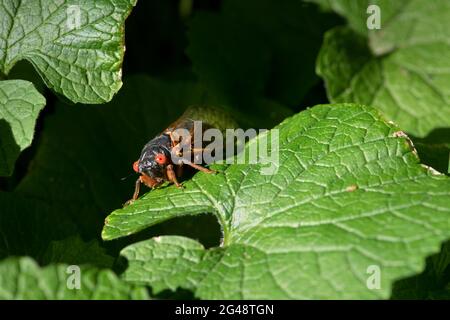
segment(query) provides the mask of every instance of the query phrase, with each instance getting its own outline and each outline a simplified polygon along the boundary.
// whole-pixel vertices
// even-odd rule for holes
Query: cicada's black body
[[[136,188],[132,199],[126,203],[130,203],[139,197],[140,184],[142,183],[151,188],[154,188],[167,181],[174,183],[178,188],[183,186],[177,181],[177,177],[181,177],[183,165],[187,165],[201,171],[208,173],[213,173],[214,171],[203,167],[195,163],[191,160],[183,158],[183,162],[174,163],[172,159],[174,148],[187,147],[191,156],[195,157],[195,151],[193,146],[182,141],[174,140],[172,133],[179,129],[187,130],[194,137],[195,121],[202,121],[202,130],[209,128],[220,128],[218,120],[224,118],[223,114],[219,114],[217,109],[204,107],[191,107],[176,121],[160,134],[147,143],[143,148],[139,159],[133,165],[133,170],[140,174],[136,182]],[[208,120],[203,119],[208,118]]]
[[[159,135],[154,138],[143,147],[140,157],[138,161],[138,173],[146,175],[156,180],[165,180],[166,176],[165,172],[167,163],[159,163],[162,161],[157,161],[157,157],[163,155],[166,160],[167,158],[170,162],[172,142],[169,134],[164,133]]]

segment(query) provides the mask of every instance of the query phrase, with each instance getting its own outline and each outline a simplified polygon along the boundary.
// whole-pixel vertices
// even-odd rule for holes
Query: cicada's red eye
[[[167,159],[165,155],[166,154],[160,153],[159,153],[155,155],[155,160],[158,164],[163,165],[167,163]]]
[[[138,173],[139,171],[139,161],[135,161],[133,164],[133,170]]]

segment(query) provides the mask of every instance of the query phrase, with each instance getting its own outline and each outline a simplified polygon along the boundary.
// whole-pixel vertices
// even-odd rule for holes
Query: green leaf
[[[33,138],[36,120],[40,112],[45,105],[45,99],[35,88],[31,82],[20,80],[7,80],[5,81],[0,81],[0,170],[0,176],[7,176],[12,174],[15,162],[21,151],[30,146]]]
[[[201,12],[195,15],[189,26],[188,38],[190,42],[187,51],[192,61],[194,70],[205,85],[227,103],[248,105],[247,99],[257,96],[264,96],[280,102],[286,105],[297,106],[308,91],[318,80],[314,71],[314,63],[322,41],[323,33],[337,22],[333,15],[320,13],[315,6],[293,0],[280,2],[273,0],[230,0],[224,2],[220,13]]]
[[[132,282],[149,284],[157,289],[181,287],[193,290],[198,298],[260,299],[264,298],[388,298],[394,280],[420,272],[424,267],[424,257],[439,250],[441,242],[450,237],[450,179],[421,165],[409,141],[397,127],[384,121],[374,108],[351,104],[318,105],[286,120],[275,129],[279,130],[279,163],[275,175],[261,175],[261,165],[230,165],[219,174],[213,175],[198,173],[190,180],[185,182],[185,190],[170,187],[153,190],[131,205],[113,212],[106,218],[102,236],[107,240],[123,237],[173,217],[211,212],[217,216],[224,233],[224,247],[205,250],[194,240],[172,237],[156,238],[129,246],[122,251],[130,263],[123,277]],[[381,288],[371,290],[366,285],[368,267],[379,266],[381,273]],[[264,135],[250,143],[257,143]]]
[[[417,2],[426,3],[422,0],[408,0],[408,4],[401,1],[381,0],[306,0],[312,2],[319,4],[324,10],[329,11],[331,10],[346,18],[350,28],[359,34],[370,38],[371,41],[377,42],[375,39],[382,39],[388,37],[395,38],[399,41],[407,39],[415,34],[417,30],[413,30],[411,23],[415,23],[415,19],[418,11]],[[367,21],[372,22],[373,12],[369,6],[377,5],[380,9],[380,15],[381,29],[377,29],[369,30]],[[383,50],[381,41],[378,41],[379,47],[373,47],[374,51],[380,54],[388,51],[393,48]],[[427,23],[432,22],[433,19],[427,19],[430,17],[420,17],[427,20]]]
[[[349,24],[355,31],[345,28],[336,28],[327,33],[317,61],[317,72],[325,81],[329,98],[333,102],[355,102],[374,106],[380,110],[387,118],[396,122],[406,131],[417,137],[424,137],[437,128],[450,127],[450,46],[447,35],[450,31],[450,2],[443,0],[430,1],[424,0],[413,0],[405,4],[399,2],[385,1],[376,2],[380,6],[382,18],[381,29],[368,31],[362,16],[366,17],[367,1],[358,2],[350,1],[338,1],[333,6],[342,6],[340,12],[348,18]],[[354,10],[344,10],[351,6]]]
[[[125,283],[118,278],[112,271],[106,270],[101,270],[84,267],[80,267],[80,289],[70,289],[67,283],[74,284],[69,277],[73,276],[74,272],[69,269],[67,265],[58,264],[41,268],[31,259],[27,257],[20,258],[10,258],[0,263],[0,299],[10,300],[14,299],[21,300],[25,299],[40,300],[53,300],[94,299],[98,300],[121,299],[148,299],[148,294],[145,288],[133,286]]]
[[[368,37],[370,46],[373,52],[377,55],[382,55],[399,48],[405,48],[418,45],[437,43],[447,43],[448,37],[449,25],[448,21],[450,4],[445,0],[436,0],[432,2],[425,0],[408,0],[407,2],[386,0],[316,0],[312,2],[318,2],[322,7],[333,10],[347,19],[349,27],[359,34]],[[374,16],[374,12],[368,7],[374,5],[378,6],[380,10],[380,29],[369,29],[368,24]]]
[[[25,0],[14,0],[0,3],[0,14],[2,21],[0,28],[0,72],[7,74],[18,60],[25,59],[32,63],[48,86],[56,92],[65,96],[74,102],[93,103],[100,103],[111,100],[112,96],[121,88],[121,68],[124,52],[124,22],[137,0],[101,0],[97,1],[77,0],[45,0],[41,1]]]

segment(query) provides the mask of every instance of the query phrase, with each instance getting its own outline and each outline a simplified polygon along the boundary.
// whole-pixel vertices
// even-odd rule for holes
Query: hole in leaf
[[[216,217],[210,213],[197,215],[180,217],[172,219],[151,227],[131,236],[112,241],[103,242],[104,247],[106,247],[110,255],[115,256],[119,255],[120,250],[127,246],[137,242],[149,239],[153,237],[164,235],[174,235],[187,237],[195,240],[201,243],[206,249],[219,246],[222,235],[220,226]],[[116,264],[116,271],[119,273],[124,270],[119,258]]]
[[[394,282],[392,290],[391,299],[441,299],[450,299],[450,241],[448,241],[443,244],[439,253],[429,256],[426,260],[425,270],[419,274],[406,278]]]

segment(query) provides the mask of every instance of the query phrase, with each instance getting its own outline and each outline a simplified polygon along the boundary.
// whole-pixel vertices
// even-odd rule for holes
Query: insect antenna
[[[123,181],[127,179],[135,173],[131,173],[126,176],[121,178],[120,180]]]

